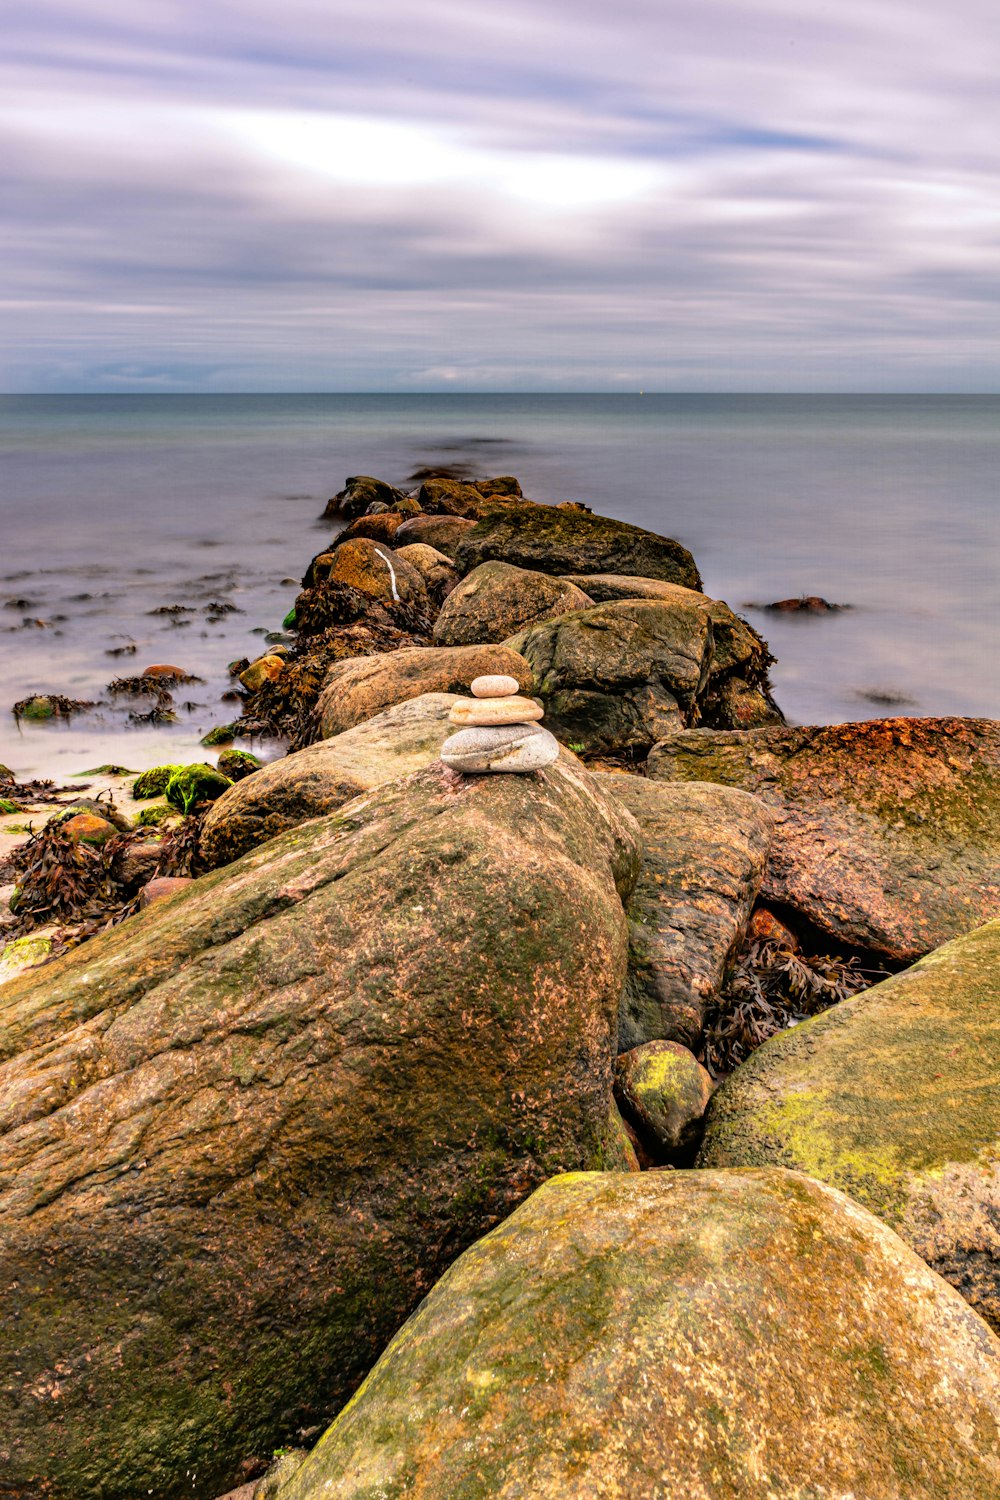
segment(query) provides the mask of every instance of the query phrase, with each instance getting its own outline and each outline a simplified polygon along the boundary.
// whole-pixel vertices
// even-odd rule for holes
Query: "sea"
[[[774,695],[791,724],[820,724],[895,714],[1000,717],[998,590],[1000,555],[1000,396],[646,395],[455,395],[77,395],[0,397],[0,760],[23,778],[64,779],[108,762],[139,770],[164,761],[206,758],[199,738],[239,710],[223,701],[229,661],[258,654],[293,602],[305,567],[336,530],[319,513],[349,475],[371,474],[403,488],[414,488],[422,470],[439,469],[476,477],[513,473],[535,501],[582,501],[598,511],[674,537],[693,551],[709,594],[726,601],[765,635],[775,656]],[[128,719],[150,705],[109,695],[109,683],[155,663],[179,666],[202,681],[175,691],[177,724],[152,726]],[[53,692],[96,705],[66,721],[32,723],[11,713],[15,701]],[[815,595],[844,608],[822,613],[770,611],[775,601]]]

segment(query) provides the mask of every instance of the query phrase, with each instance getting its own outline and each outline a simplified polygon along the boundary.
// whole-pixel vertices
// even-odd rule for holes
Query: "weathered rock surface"
[[[621,1111],[657,1160],[689,1165],[701,1137],[702,1123],[713,1089],[712,1079],[690,1051],[676,1042],[660,1040],[645,1043],[619,1056],[615,1068],[615,1097]]]
[[[469,728],[452,735],[441,747],[441,758],[445,765],[464,774],[481,774],[497,772],[524,773],[544,770],[561,756],[571,756],[573,752],[563,749],[551,734],[538,724],[518,723],[500,726]]]
[[[381,504],[390,506],[405,498],[400,491],[371,476],[354,476],[347,479],[344,490],[329,500],[322,514],[323,519],[342,517],[350,519],[364,514],[370,505]]]
[[[335,538],[333,546],[338,547],[355,538],[364,538],[392,546],[396,532],[406,519],[405,515],[396,511],[387,510],[376,514],[359,516],[348,524]]]
[[[267,1454],[335,1413],[391,1335],[454,1257],[555,1171],[601,1164],[608,1142],[613,1030],[627,952],[622,893],[635,876],[635,825],[589,776],[558,764],[541,784],[523,776],[459,780],[435,767],[303,826],[0,992],[0,1286],[0,1473],[11,1496],[171,1500],[230,1489],[247,1454]]]
[[[760,801],[740,791],[709,785],[670,785],[636,776],[602,773],[599,778],[637,819],[643,839],[643,865],[630,902],[630,963],[620,1016],[619,1046],[623,1052],[655,1039],[670,1039],[693,1047],[701,1036],[706,1005],[719,994],[729,960],[744,931],[762,881],[772,832],[772,815]]]
[[[457,585],[460,577],[447,556],[435,548],[424,543],[415,542],[397,548],[396,554],[421,574],[429,596],[435,604],[440,605]]]
[[[429,600],[422,574],[405,560],[401,561],[388,545],[358,537],[337,546],[328,576],[331,581],[343,583],[384,603],[403,603],[424,611],[429,611]]]
[[[666,1500],[961,1500],[992,1500],[1000,1490],[1000,1344],[982,1322],[883,1225],[841,1195],[799,1175],[775,1171],[575,1175],[550,1182],[453,1266],[385,1353],[356,1397],[279,1494],[279,1500],[444,1500],[529,1497],[533,1500]]]
[[[680,543],[632,525],[577,509],[498,500],[462,538],[456,551],[456,565],[463,574],[487,561],[499,560],[527,569],[558,575],[585,573],[624,573],[662,579],[700,590],[701,580],[693,557]]]
[[[1000,724],[983,719],[877,719],[822,727],[761,729],[745,733],[673,733],[651,751],[647,767],[650,778],[718,783],[748,790],[772,807],[777,827],[763,890],[764,897],[792,908],[834,939],[905,963],[1000,913]]]
[[[471,520],[444,514],[440,515],[421,515],[407,520],[396,532],[397,547],[401,548],[407,545],[419,543],[431,546],[451,559],[460,541],[476,523]]]
[[[574,585],[547,575],[495,561],[485,563],[474,569],[453,589],[436,620],[433,633],[437,644],[452,646],[484,642],[501,642],[529,625],[571,611],[589,608],[594,601]]]
[[[844,1190],[891,1225],[995,1327],[1000,1330],[1000,920],[940,948],[903,973],[770,1040],[729,1078],[713,1104],[701,1159],[708,1165],[759,1165],[772,1162],[795,1167]]]
[[[400,703],[340,734],[270,763],[254,776],[233,786],[210,808],[201,827],[199,848],[202,860],[209,870],[229,863],[263,843],[308,820],[334,812],[346,802],[385,783],[407,776],[433,763],[453,729],[447,716],[457,699],[452,694],[431,693]]]
[[[385,655],[350,659],[335,663],[325,678],[318,706],[323,737],[340,733],[391,706],[427,693],[463,693],[474,678],[481,675],[500,674],[514,676],[522,689],[531,689],[533,673],[525,660],[505,645],[489,645],[447,648],[405,648]]]
[[[430,478],[422,484],[417,497],[422,508],[429,513],[438,513],[475,518],[480,514],[486,500],[495,496],[521,497],[519,482],[511,476],[502,476],[497,478],[478,481],[465,481],[442,477]]]

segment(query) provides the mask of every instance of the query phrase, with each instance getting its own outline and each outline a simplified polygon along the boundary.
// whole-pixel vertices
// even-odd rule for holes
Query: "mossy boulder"
[[[1000,1331],[1000,998],[1000,921],[994,921],[934,951],[911,968],[827,1012],[771,1039],[727,1080],[712,1103],[701,1159],[708,1166],[786,1164],[839,1187],[886,1221]]]
[[[217,769],[232,782],[242,780],[260,770],[263,764],[257,756],[250,752],[230,748],[222,751],[218,758]]]
[[[1000,724],[990,720],[901,718],[795,729],[775,728],[726,733],[700,730],[669,734],[649,755],[646,772],[655,780],[711,782],[741,788],[758,796],[775,814],[775,837],[763,886],[764,898],[792,909],[835,941],[906,963],[1000,913]]]
[[[353,518],[365,514],[371,506],[380,505],[391,506],[396,502],[405,498],[401,491],[371,476],[354,476],[348,478],[342,491],[328,501],[320,519]]]
[[[26,970],[36,967],[46,961],[51,955],[54,940],[52,930],[32,933],[13,940],[4,945],[0,951],[0,986]],[[0,1455],[2,1455],[2,1436],[0,1436]]]
[[[199,804],[213,801],[224,793],[232,784],[229,778],[207,763],[197,763],[177,768],[167,783],[164,794],[168,803],[186,815],[193,811]]]
[[[386,545],[359,537],[337,546],[328,575],[330,581],[344,584],[385,604],[406,604],[427,614],[431,606],[421,572],[400,558]]]
[[[396,547],[401,550],[405,546],[418,543],[430,546],[452,559],[460,541],[476,523],[472,520],[449,515],[421,515],[405,521],[396,534]]]
[[[4,1486],[15,1495],[173,1500],[225,1492],[246,1457],[294,1443],[299,1430],[330,1422],[388,1340],[450,1262],[555,1172],[602,1163],[609,1149],[613,1038],[628,941],[622,904],[639,862],[634,823],[588,774],[557,763],[541,782],[529,777],[454,778],[433,767],[299,827],[0,991],[0,1286],[0,1443]]]
[[[75,842],[96,847],[102,846],[118,835],[118,829],[108,819],[90,811],[78,811],[60,819],[61,831],[70,837]]]
[[[592,753],[644,755],[656,740],[687,723],[697,714],[697,699],[707,683],[713,648],[711,620],[698,595],[688,591],[682,602],[641,601],[604,604],[562,615],[531,626],[509,638],[506,644],[526,659],[533,671],[537,693],[545,705],[547,726],[558,736]]]
[[[274,761],[225,792],[207,811],[200,833],[200,855],[207,869],[229,863],[269,839],[312,818],[330,813],[366,791],[421,770],[437,759],[441,745],[455,731],[447,717],[457,695],[433,693],[403,702],[340,734]]]
[[[267,682],[277,681],[287,669],[287,663],[285,657],[276,653],[268,653],[251,662],[249,666],[239,674],[239,682],[250,692],[256,692]]]
[[[702,585],[692,554],[678,542],[621,521],[592,514],[584,510],[498,499],[462,538],[455,553],[456,565],[463,575],[486,561],[499,560],[530,570],[559,575],[583,573],[623,573],[663,579],[696,590]]]
[[[623,1117],[629,1121],[654,1160],[680,1165],[690,1164],[700,1140],[703,1120],[713,1089],[712,1078],[688,1049],[672,1041],[659,1040],[642,1044],[618,1057],[615,1069],[615,1097]]]
[[[174,774],[182,768],[177,765],[164,765],[151,768],[139,774],[132,785],[131,794],[134,800],[152,799],[163,795],[169,782]]]
[[[432,602],[439,607],[459,582],[459,576],[446,555],[435,548],[422,543],[413,543],[397,548],[397,555],[420,572]]]
[[[474,569],[452,590],[435,622],[433,634],[436,644],[453,646],[485,642],[501,642],[529,625],[565,613],[590,607],[593,602],[583,591],[564,581],[498,561],[485,563]]]
[[[417,499],[423,510],[429,513],[477,518],[483,509],[485,501],[496,496],[521,498],[521,488],[516,478],[509,476],[477,481],[465,481],[442,476],[429,478],[421,485]]]
[[[376,656],[356,657],[337,662],[327,672],[317,706],[324,739],[343,732],[395,705],[428,693],[466,693],[474,678],[484,675],[508,675],[515,678],[522,690],[531,691],[532,673],[525,659],[505,645],[478,645],[462,647],[405,648]]]
[[[743,792],[707,785],[668,785],[632,775],[602,773],[599,779],[637,819],[642,837],[644,864],[629,904],[630,930],[629,974],[621,1005],[619,1043],[623,1052],[649,1041],[667,1038],[693,1047],[701,1037],[706,1006],[719,995],[731,956],[744,932],[763,878],[772,832],[772,817],[763,803]]]
[[[369,1500],[605,1497],[692,1500],[841,1500],[993,1500],[1000,1489],[1000,1344],[983,1323],[884,1226],[842,1196],[795,1173],[775,1171],[571,1175],[553,1180],[453,1266],[390,1346],[353,1400],[278,1494],[278,1500]]]

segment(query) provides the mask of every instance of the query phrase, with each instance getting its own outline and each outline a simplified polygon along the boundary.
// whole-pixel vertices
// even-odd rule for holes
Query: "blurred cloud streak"
[[[4,207],[1,381],[8,390],[145,389],[996,389],[1000,335],[1000,99],[996,87],[1000,17],[984,0],[957,0],[946,10],[925,1],[842,0],[835,12],[781,0],[625,0],[613,12],[588,0],[511,0],[501,8],[478,0],[353,0],[179,4],[12,0],[0,70],[0,190]]]

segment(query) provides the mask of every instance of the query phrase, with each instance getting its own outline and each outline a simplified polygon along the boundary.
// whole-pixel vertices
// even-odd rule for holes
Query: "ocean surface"
[[[674,537],[693,550],[709,592],[745,615],[771,643],[775,695],[791,723],[823,723],[890,714],[1000,716],[997,606],[1000,542],[1000,397],[636,396],[477,395],[81,396],[0,398],[0,759],[20,776],[66,777],[107,761],[142,769],[166,759],[203,758],[199,737],[239,709],[222,701],[230,659],[260,653],[264,631],[279,629],[307,562],[332,534],[318,514],[348,475],[368,473],[407,488],[419,469],[443,465],[479,476],[513,473],[536,501],[572,500]],[[127,713],[150,705],[108,698],[109,682],[156,662],[177,665],[205,680],[175,693],[181,722],[156,728],[127,723]],[[17,724],[9,709],[16,700],[47,691],[104,704],[65,723]],[[825,615],[775,615],[761,606],[805,594],[850,607]],[[131,656],[107,654],[134,645]]]

